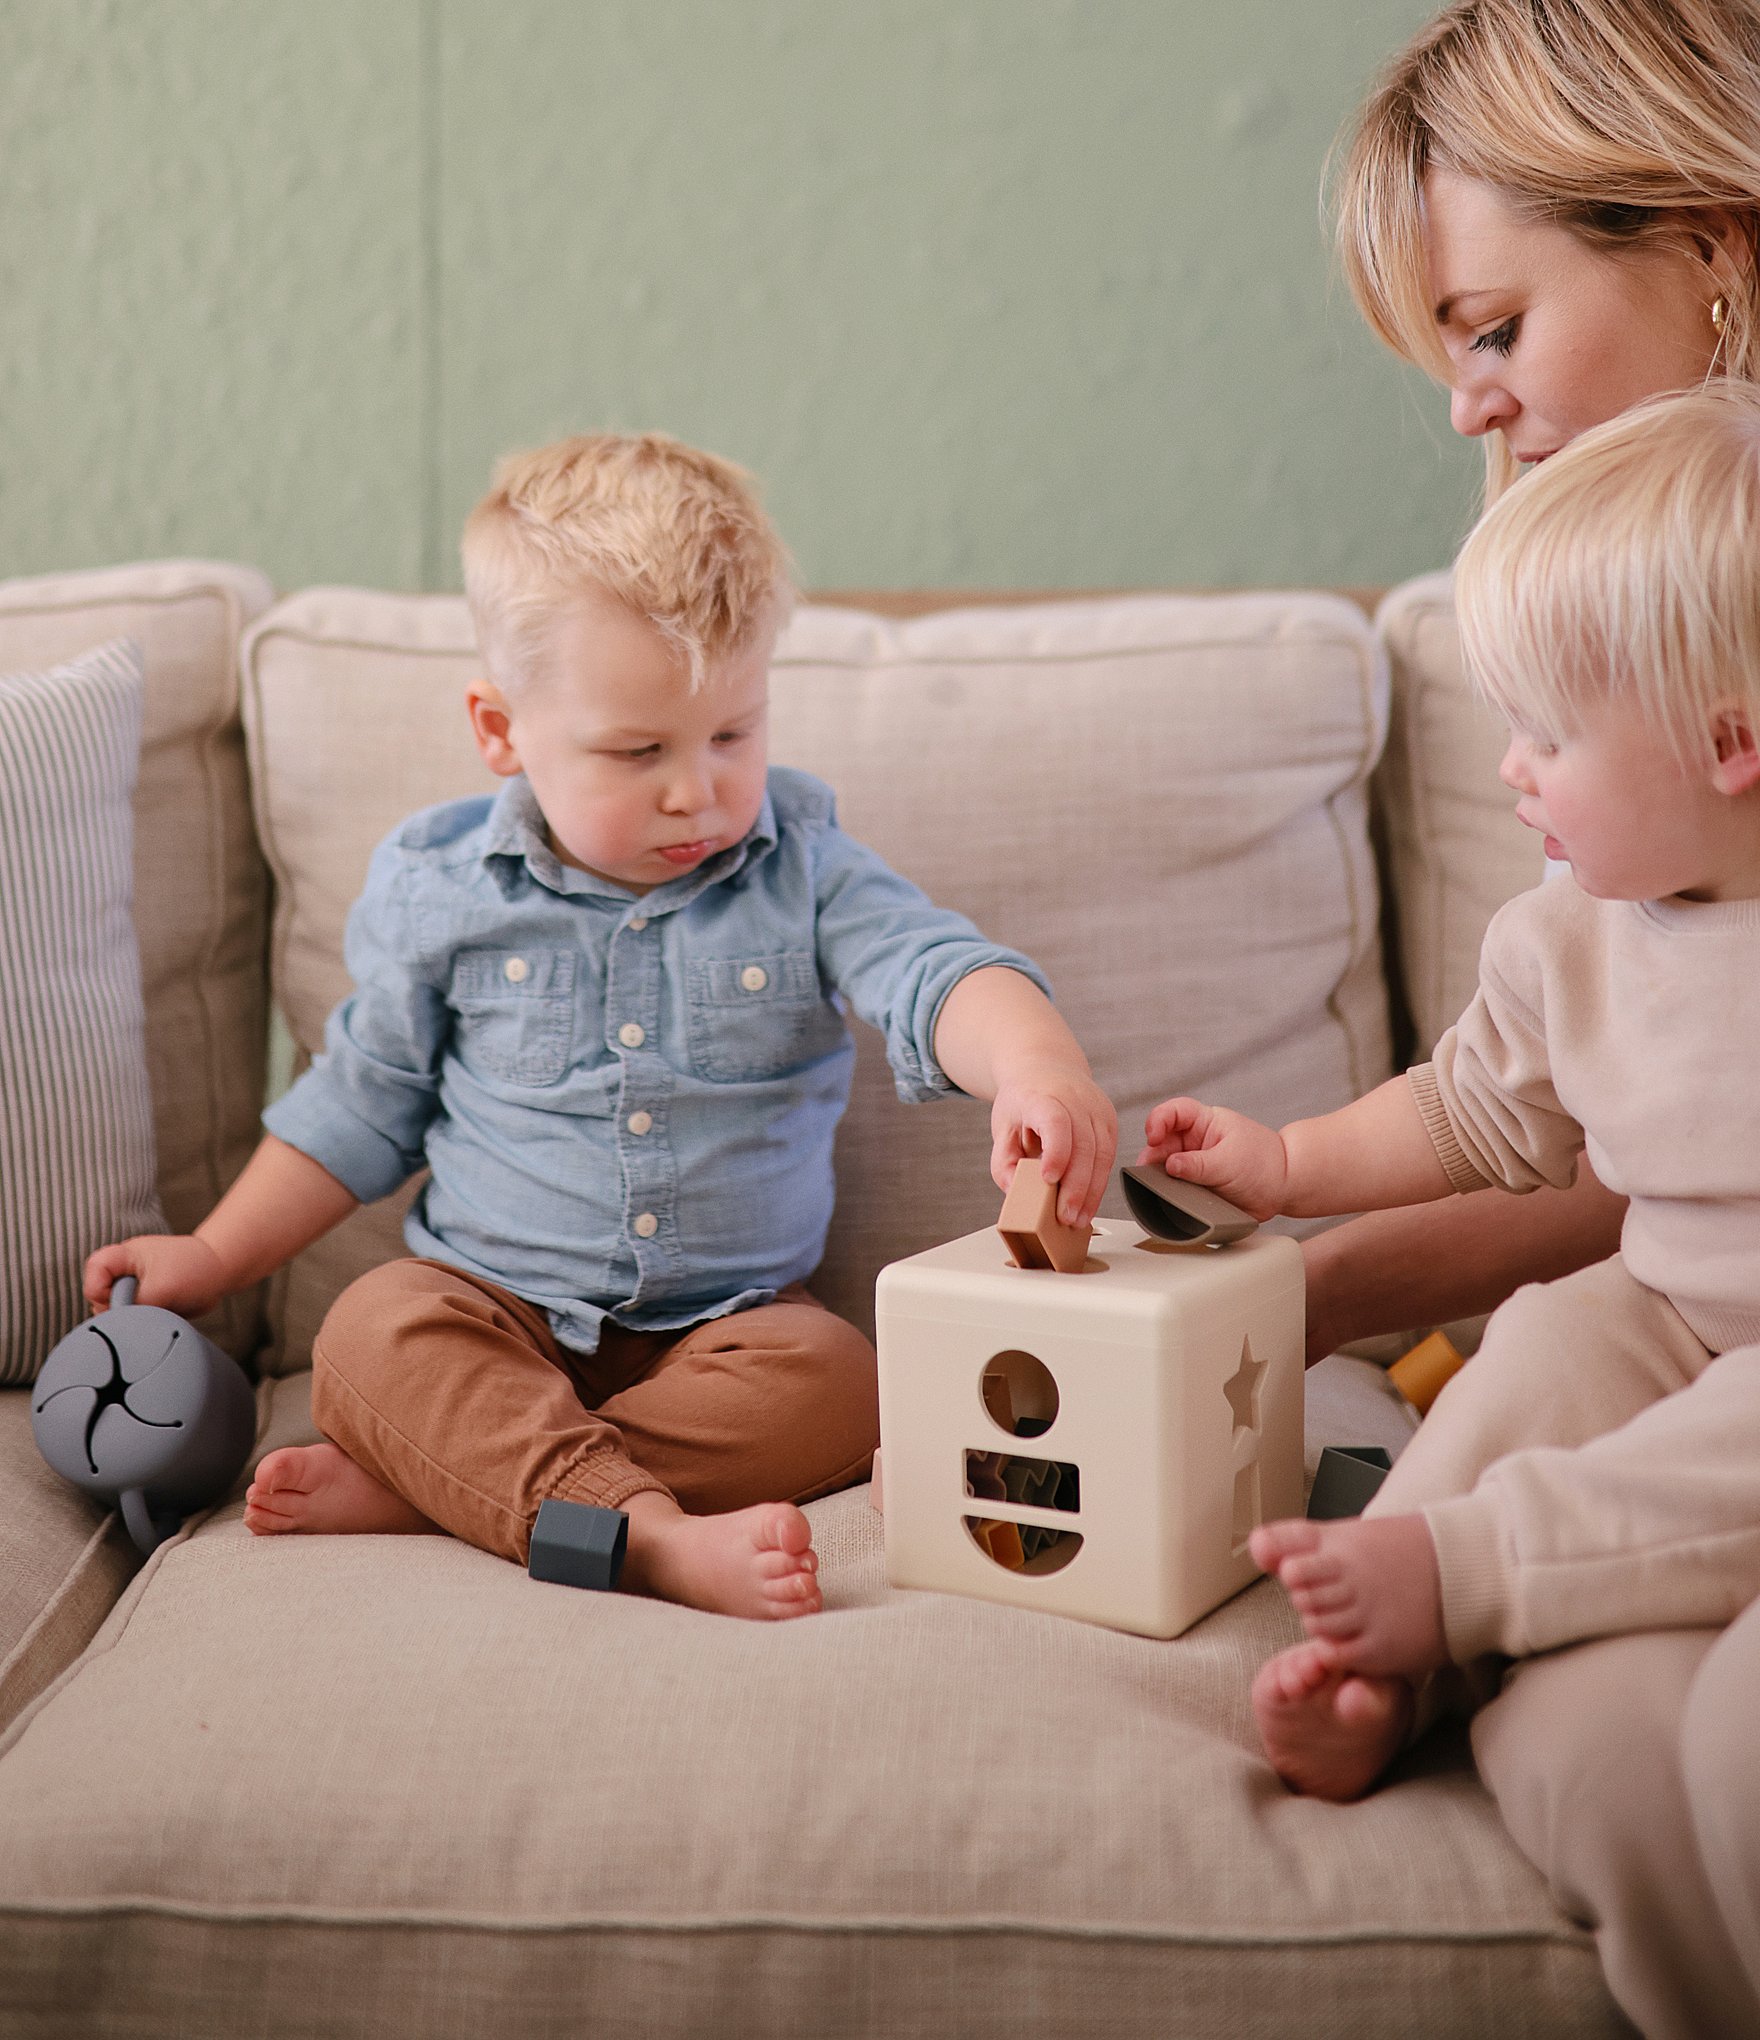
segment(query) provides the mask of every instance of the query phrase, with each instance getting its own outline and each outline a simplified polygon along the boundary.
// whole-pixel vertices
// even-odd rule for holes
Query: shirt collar
[[[638,898],[626,888],[561,861],[547,843],[545,821],[527,778],[522,774],[512,777],[493,801],[484,828],[482,859],[504,894],[510,894],[521,869],[546,889],[565,896],[585,896],[633,906]],[[640,897],[642,911],[650,916],[685,906],[709,886],[724,881],[777,846],[778,834],[772,798],[767,790],[757,817],[747,835],[697,869]]]

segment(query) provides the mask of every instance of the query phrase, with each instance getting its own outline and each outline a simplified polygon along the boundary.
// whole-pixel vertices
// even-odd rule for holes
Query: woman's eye
[[[1515,342],[1519,320],[1515,315],[1500,325],[1478,336],[1471,344],[1471,351],[1479,352],[1488,350],[1502,356],[1509,356]]]

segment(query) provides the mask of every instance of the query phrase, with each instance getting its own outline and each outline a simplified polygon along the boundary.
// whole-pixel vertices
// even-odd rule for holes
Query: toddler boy
[[[1093,1216],[1112,1165],[1116,1121],[1034,966],[928,898],[837,828],[831,791],[804,773],[766,766],[767,665],[789,600],[786,555],[738,469],[658,435],[571,439],[506,463],[465,527],[464,578],[486,673],[467,690],[473,737],[504,790],[417,813],[379,846],[349,923],[345,955],[357,988],[329,1019],[324,1055],[265,1115],[267,1137],[232,1189],[190,1238],[144,1237],[100,1250],[87,1265],[87,1296],[101,1306],[118,1274],[138,1274],[140,1300],[194,1312],[263,1277],[355,1208],[429,1168],[405,1229],[414,1257],[373,1270],[337,1299],[314,1344],[313,1412],[327,1443],[269,1454],[246,1499],[252,1531],[447,1531],[521,1562],[540,1503],[551,1497],[627,1511],[626,1585],[710,1610],[775,1619],[821,1605],[803,1501],[865,1478],[878,1435],[873,1348],[801,1287],[821,1257],[832,1205],[832,1146],[854,1063],[844,1004],[882,1030],[901,1095],[922,1099],[957,1089],[991,1098],[996,1180],[1037,1147],[1071,1222]]]

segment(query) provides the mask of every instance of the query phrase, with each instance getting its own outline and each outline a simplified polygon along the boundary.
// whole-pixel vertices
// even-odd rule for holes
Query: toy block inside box
[[[876,1295],[888,1579],[896,1585],[970,1594],[1165,1638],[1177,1635],[1258,1576],[1246,1539],[1259,1522],[1302,1513],[1304,1287],[1301,1254],[1293,1240],[1261,1234],[1226,1247],[1182,1246],[1155,1239],[1131,1221],[1098,1220],[1082,1272],[1016,1267],[996,1230],[988,1228],[882,1269]]]

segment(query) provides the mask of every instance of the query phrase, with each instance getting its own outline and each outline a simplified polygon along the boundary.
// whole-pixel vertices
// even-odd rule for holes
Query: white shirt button
[[[741,973],[740,981],[742,986],[746,991],[755,993],[764,989],[768,983],[768,973],[760,966],[753,964],[745,967]]]
[[[504,965],[504,975],[508,981],[516,984],[524,982],[530,974],[530,966],[523,957],[515,956],[507,959]]]
[[[637,915],[632,917],[627,924],[628,928],[633,932],[642,932],[648,925],[648,920],[646,916]]]
[[[634,1220],[634,1230],[637,1235],[645,1239],[654,1237],[659,1228],[659,1219],[651,1212],[643,1212]]]
[[[639,1048],[645,1040],[645,1031],[639,1023],[629,1022],[623,1024],[618,1031],[618,1039],[623,1046],[630,1049]]]
[[[628,1129],[633,1135],[642,1136],[647,1134],[651,1131],[653,1124],[652,1115],[645,1110],[638,1110],[629,1115],[627,1122]]]

